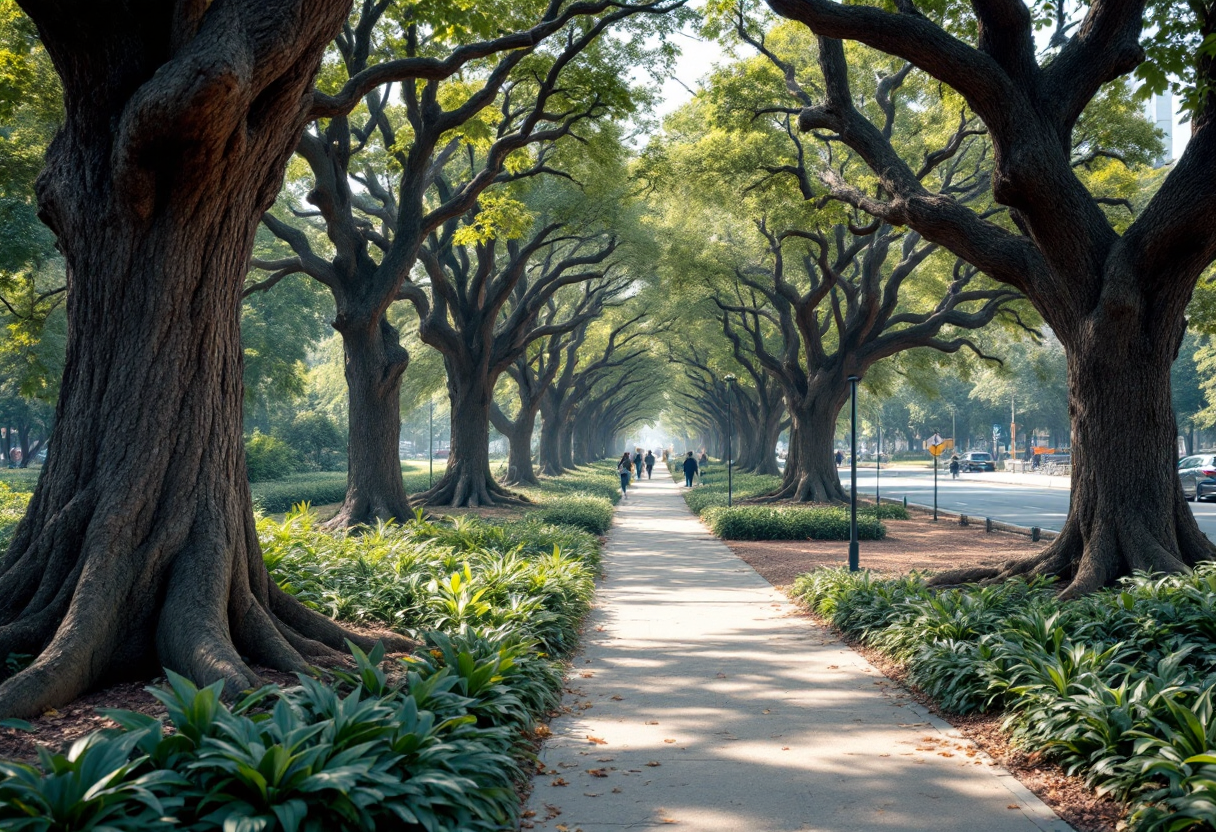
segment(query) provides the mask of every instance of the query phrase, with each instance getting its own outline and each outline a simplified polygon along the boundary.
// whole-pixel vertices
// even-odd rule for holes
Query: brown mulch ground
[[[1012,774],[1079,832],[1114,832],[1125,813],[1123,807],[1113,800],[1096,797],[1080,778],[1067,776],[1057,765],[1012,747],[1001,729],[1002,715],[960,716],[941,712],[929,699],[908,683],[905,670],[880,653],[837,633],[841,638],[889,678],[907,688],[916,699],[953,726]],[[999,565],[1007,560],[1037,553],[1045,546],[1019,534],[985,533],[983,525],[961,527],[955,522],[937,521],[916,516],[906,521],[887,520],[888,535],[883,541],[861,541],[860,562],[863,567],[886,573],[904,573],[916,570],[937,571],[967,566]],[[835,541],[725,541],[729,547],[779,590],[787,587],[796,576],[823,566],[846,565],[848,543]],[[826,622],[807,611],[806,615],[827,626]]]

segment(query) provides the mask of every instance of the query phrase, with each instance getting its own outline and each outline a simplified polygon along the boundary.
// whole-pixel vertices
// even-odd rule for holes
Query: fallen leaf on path
[[[562,814],[562,810],[561,808],[551,804],[545,804],[546,816],[544,819],[546,821],[550,820]]]
[[[646,723],[644,724],[651,725],[657,725],[660,723],[657,721],[646,721]]]
[[[618,794],[623,792],[623,790],[622,789],[618,787],[614,787],[612,790],[613,793],[617,793]]]
[[[595,777],[605,778],[609,776],[608,770],[603,769],[590,769],[585,772]]]
[[[782,747],[781,751],[782,750],[784,751],[786,750],[790,750],[790,747],[786,746],[788,747]]]
[[[522,813],[522,818],[530,818],[536,815],[536,810],[528,810]]]
[[[615,757],[601,757],[596,759],[599,762],[607,762],[614,761]]]
[[[593,793],[583,792],[584,796],[591,797],[597,797],[601,795],[601,793]]]
[[[955,755],[951,752],[947,751],[942,751],[938,752],[939,756],[948,757],[952,757]]]
[[[1014,804],[1009,804],[1008,806],[1007,804],[1007,809],[1012,810],[1016,810],[1020,808],[1018,805]]]
[[[587,740],[592,743],[598,745],[607,744],[607,741],[601,738],[587,735]]]
[[[534,729],[535,736],[539,738],[543,738],[551,736],[551,730],[547,725],[541,724]]]
[[[658,761],[650,761],[645,764],[645,765],[649,767],[657,767],[661,765],[662,764]]]
[[[551,782],[551,786],[558,787],[564,787],[568,785],[568,781],[561,777],[557,777]]]
[[[579,674],[581,678],[591,678],[594,676],[594,672],[583,672]]]
[[[840,667],[837,665],[831,665],[827,666],[827,669],[837,669]]]
[[[674,739],[663,739],[664,743],[674,743],[677,741]]]
[[[614,695],[610,697],[610,698],[615,701],[623,701],[623,697],[622,697],[618,695]]]
[[[764,714],[769,714],[772,712],[768,709],[765,709],[761,712]]]

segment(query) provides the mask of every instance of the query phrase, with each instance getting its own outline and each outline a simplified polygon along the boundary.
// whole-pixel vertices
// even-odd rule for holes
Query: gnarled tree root
[[[1128,512],[1091,525],[1092,532],[1087,537],[1081,533],[1079,522],[1071,515],[1061,534],[1041,553],[1029,557],[1010,560],[998,567],[974,567],[951,570],[937,574],[929,582],[930,586],[943,588],[969,584],[988,585],[1015,578],[1053,577],[1060,580],[1060,598],[1076,598],[1113,585],[1121,578],[1137,572],[1160,573],[1185,573],[1199,562],[1216,558],[1216,548],[1202,536],[1179,534],[1178,539],[1162,543],[1137,517]],[[1180,532],[1195,522],[1188,518],[1191,522],[1177,525]]]
[[[429,506],[458,508],[465,507],[522,507],[534,504],[526,496],[509,491],[490,478],[473,474],[461,473],[445,477],[429,490],[413,496],[418,503]]]

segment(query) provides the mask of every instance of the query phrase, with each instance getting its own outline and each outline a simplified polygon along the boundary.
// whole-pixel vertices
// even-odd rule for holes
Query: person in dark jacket
[[[835,463],[837,467],[841,466],[844,460],[844,454],[838,449],[835,454]]]
[[[644,460],[646,474],[648,481],[652,476],[652,471],[656,461],[653,451],[648,450]]]
[[[692,487],[693,483],[693,479],[697,474],[699,470],[697,461],[694,457],[693,452],[689,451],[683,463],[683,470],[686,482],[686,487]]]
[[[960,465],[960,461],[958,455],[956,454],[952,456],[949,465],[949,470],[953,479],[957,479],[959,477]]]
[[[633,458],[634,468],[634,475],[636,479],[641,480],[643,469],[643,456],[641,448],[635,448],[635,454]]]

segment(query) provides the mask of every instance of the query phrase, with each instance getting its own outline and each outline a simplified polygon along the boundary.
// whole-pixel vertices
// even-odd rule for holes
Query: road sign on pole
[[[1002,432],[1000,424],[994,424],[992,427],[992,433],[994,440],[998,440]]]

